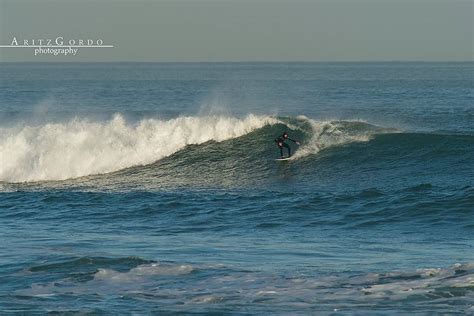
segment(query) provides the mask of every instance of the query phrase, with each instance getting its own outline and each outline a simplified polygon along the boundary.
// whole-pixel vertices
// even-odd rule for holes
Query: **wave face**
[[[169,120],[148,119],[140,121],[137,125],[128,124],[121,115],[116,115],[112,120],[102,123],[79,119],[75,119],[66,123],[60,123],[4,129],[0,130],[0,151],[2,163],[0,167],[0,181],[15,182],[50,180],[62,180],[95,174],[107,173],[133,166],[149,164],[166,156],[170,155],[191,144],[200,144],[210,141],[220,141],[241,136],[265,125],[275,123],[275,119],[270,117],[250,115],[242,119],[223,117],[181,117]]]

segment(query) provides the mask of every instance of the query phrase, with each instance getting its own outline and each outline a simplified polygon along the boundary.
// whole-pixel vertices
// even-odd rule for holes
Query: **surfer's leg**
[[[279,146],[280,152],[280,156],[283,157],[283,147],[281,146]]]
[[[286,149],[287,147],[288,153],[288,157],[292,156],[291,155],[291,150],[289,145],[285,143],[283,145]]]

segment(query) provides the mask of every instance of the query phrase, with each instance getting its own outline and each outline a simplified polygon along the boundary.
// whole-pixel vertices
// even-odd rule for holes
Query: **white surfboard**
[[[284,157],[286,158],[282,158],[274,159],[277,161],[286,161],[290,160],[291,157]]]

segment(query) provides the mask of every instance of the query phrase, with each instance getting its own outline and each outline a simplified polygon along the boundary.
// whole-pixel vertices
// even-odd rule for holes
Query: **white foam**
[[[213,295],[204,295],[193,298],[191,301],[192,303],[201,304],[208,304],[217,303],[223,300],[223,298],[219,296]]]
[[[318,121],[306,118],[305,116],[298,116],[298,120],[306,120],[310,125],[312,129],[312,137],[293,155],[292,159],[298,159],[305,156],[318,153],[321,150],[330,146],[341,145],[353,142],[360,142],[369,141],[374,134],[368,130],[361,133],[348,132],[343,127],[344,122],[332,121]]]
[[[268,295],[275,294],[278,292],[271,290],[261,290],[263,291],[259,291],[255,294],[258,295]]]
[[[194,271],[193,267],[189,265],[171,265],[151,264],[147,264],[138,266],[126,272],[121,272],[110,269],[98,269],[94,276],[94,281],[104,281],[122,283],[131,282],[142,281],[152,276],[173,276],[190,274]]]
[[[155,263],[141,265],[124,272],[108,269],[100,269],[94,273],[93,279],[83,282],[69,276],[43,284],[33,284],[30,289],[17,290],[16,294],[21,295],[45,297],[64,294],[70,295],[91,294],[139,297],[143,294],[161,304],[221,304],[238,299],[238,305],[258,302],[264,306],[282,306],[298,308],[313,308],[315,303],[341,310],[350,310],[364,305],[371,306],[376,310],[387,308],[387,302],[395,307],[401,304],[418,302],[422,305],[445,310],[449,308],[459,311],[472,311],[472,291],[468,291],[474,286],[473,263],[457,264],[449,268],[431,268],[412,271],[396,271],[384,273],[350,274],[345,273],[322,276],[308,276],[298,275],[295,279],[290,276],[252,271],[214,271],[221,268],[214,265],[196,265],[169,263]],[[206,272],[201,274],[197,273],[193,276],[194,271]]]
[[[94,122],[84,119],[75,119],[65,123],[52,123],[39,126],[29,126],[18,128],[0,128],[0,181],[13,182],[52,180],[62,180],[95,174],[107,173],[133,166],[149,164],[183,149],[186,145],[203,143],[211,140],[220,141],[238,137],[269,124],[277,123],[277,119],[267,116],[249,115],[243,119],[228,117],[181,117],[169,120],[149,119],[143,120],[136,124],[127,123],[121,115],[116,115],[108,122]]]

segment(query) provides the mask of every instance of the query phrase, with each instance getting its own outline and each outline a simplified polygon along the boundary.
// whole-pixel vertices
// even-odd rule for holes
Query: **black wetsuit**
[[[286,138],[284,133],[283,135],[282,135],[275,139],[275,141],[277,144],[280,150],[281,157],[283,157],[283,147],[287,148],[288,152],[288,157],[291,157],[291,149],[289,145],[284,142],[287,140],[289,140],[295,143],[297,142],[287,136]]]

